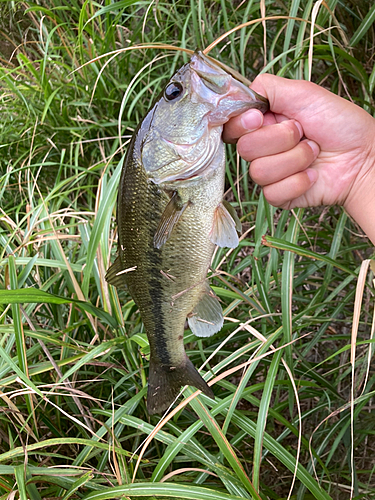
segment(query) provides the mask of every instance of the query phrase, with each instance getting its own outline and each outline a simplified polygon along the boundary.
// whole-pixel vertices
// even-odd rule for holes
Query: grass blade
[[[206,488],[197,486],[166,483],[135,483],[131,484],[112,488],[100,492],[87,495],[83,497],[83,500],[102,500],[118,498],[123,495],[134,497],[150,497],[159,496],[179,499],[202,500],[240,500],[242,497],[230,495]]]
[[[260,481],[260,472],[261,460],[263,437],[266,426],[269,407],[273,389],[277,373],[280,363],[282,352],[279,351],[274,354],[267,376],[259,409],[254,443],[253,464],[253,487],[259,491]]]
[[[364,37],[373,24],[375,20],[375,5],[372,5],[362,22],[350,40],[350,46],[354,47],[354,46],[358,44],[360,40]]]

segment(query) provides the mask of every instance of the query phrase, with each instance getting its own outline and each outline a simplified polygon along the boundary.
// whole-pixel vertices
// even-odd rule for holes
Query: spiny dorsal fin
[[[156,230],[154,237],[154,248],[160,249],[169,238],[174,228],[178,222],[181,216],[187,207],[189,202],[183,203],[176,190],[173,195],[166,207],[163,213],[160,221]]]
[[[238,227],[237,221],[234,219],[226,207],[221,202],[215,210],[213,226],[210,233],[210,240],[219,247],[224,247],[235,248],[239,245],[239,240],[236,228]]]
[[[221,306],[216,296],[207,283],[206,289],[204,293],[188,318],[189,327],[196,336],[203,337],[208,337],[213,335],[219,331],[222,328],[224,320]]]
[[[110,284],[118,288],[126,288],[126,273],[122,273],[123,269],[123,265],[119,256],[118,255],[114,262],[109,268],[105,276],[106,281]]]

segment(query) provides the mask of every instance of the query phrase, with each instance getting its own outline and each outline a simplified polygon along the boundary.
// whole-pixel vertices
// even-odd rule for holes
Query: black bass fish
[[[208,337],[219,331],[223,324],[222,308],[206,279],[215,246],[236,248],[241,225],[233,208],[223,200],[225,169],[225,148],[221,137],[223,125],[231,118],[250,108],[256,108],[264,112],[268,109],[268,100],[251,90],[224,70],[214,60],[197,51],[188,62],[169,80],[160,96],[135,131],[128,149],[119,185],[117,216],[119,239],[118,257],[107,272],[106,279],[112,285],[120,287],[126,284],[140,312],[150,345],[150,363],[148,384],[147,409],[150,414],[163,412],[173,403],[183,385],[191,385],[213,399],[214,393],[197,371],[185,353],[184,344],[184,327],[186,319],[192,332],[199,337]]]

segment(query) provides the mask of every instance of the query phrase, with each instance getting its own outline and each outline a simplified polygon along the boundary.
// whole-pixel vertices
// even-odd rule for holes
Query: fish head
[[[236,78],[234,76],[234,72],[228,68],[224,69],[220,63],[200,52],[195,52],[190,61],[191,76],[192,100],[204,103],[211,109],[207,115],[208,122],[212,126],[217,126],[225,124],[229,119],[251,108],[258,109],[264,113],[269,109],[269,104],[266,98],[258,94]]]
[[[227,71],[216,61],[200,52],[195,52],[188,63],[181,67],[166,85],[161,95],[144,120],[141,147],[142,163],[151,180],[157,184],[180,182],[199,179],[203,176],[211,175],[216,164],[213,160],[222,146],[221,134],[223,125],[231,118],[251,108],[260,109],[264,114],[268,109],[267,99],[257,94]]]

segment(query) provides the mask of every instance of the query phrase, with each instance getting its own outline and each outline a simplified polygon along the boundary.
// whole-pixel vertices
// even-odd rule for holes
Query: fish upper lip
[[[226,71],[225,69],[221,67],[218,61],[213,60],[200,51],[196,51],[190,62],[190,68],[204,83],[205,79],[204,74],[210,75],[210,74],[214,75],[216,70],[217,75],[230,76],[236,87],[238,88],[239,92],[235,92],[229,95],[234,100],[243,100],[244,95],[247,97],[252,99],[252,107],[259,110],[263,113],[269,110],[269,102],[267,98],[259,94],[246,85],[244,82],[236,78],[234,74]],[[206,72],[198,68],[194,68],[200,60],[209,71]],[[223,97],[228,96],[228,92],[225,89],[223,93],[218,92],[218,96],[222,95]],[[244,92],[241,98],[241,90]],[[208,79],[209,84],[213,85]]]

